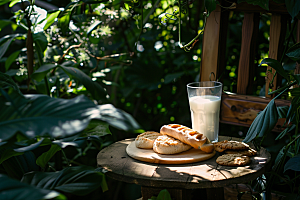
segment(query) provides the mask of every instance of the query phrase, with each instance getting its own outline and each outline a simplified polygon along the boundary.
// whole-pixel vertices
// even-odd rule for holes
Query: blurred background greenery
[[[186,84],[199,80],[200,66],[202,54],[202,35],[191,51],[186,52],[178,46],[178,20],[168,20],[165,26],[161,21],[162,14],[177,12],[178,6],[175,0],[111,1],[76,1],[56,0],[40,1],[36,0],[31,19],[35,45],[40,44],[42,52],[34,50],[34,71],[38,71],[43,64],[52,64],[56,63],[73,66],[79,69],[104,88],[107,94],[105,97],[95,98],[95,94],[81,81],[73,77],[68,76],[65,71],[60,68],[49,70],[45,79],[39,80],[34,78],[28,84],[28,78],[26,44],[27,22],[22,8],[28,1],[9,6],[9,2],[0,6],[0,38],[16,33],[20,34],[6,47],[1,43],[0,71],[10,76],[17,84],[23,94],[50,94],[51,97],[70,98],[83,94],[89,97],[99,104],[109,103],[129,113],[140,124],[141,130],[133,132],[125,132],[110,126],[111,134],[103,136],[104,146],[116,141],[126,138],[131,138],[146,130],[158,131],[162,125],[172,123],[182,124],[191,127],[190,113],[186,89]],[[230,12],[226,53],[227,63],[225,73],[216,78],[223,82],[225,91],[236,93],[237,74],[241,41],[241,37],[243,13]],[[203,27],[203,19],[204,5],[203,1],[192,1],[186,1],[184,8],[186,12],[181,14],[182,19],[181,39],[186,43],[193,39]],[[257,56],[255,54],[255,66],[259,64],[262,59],[268,57],[268,43],[269,37],[270,15],[261,13],[260,19]],[[123,197],[127,199],[134,199],[140,195],[138,186],[122,183],[115,184],[114,180],[109,180],[110,191],[121,191],[106,194],[111,199],[117,199]],[[266,67],[255,67],[255,78],[253,96],[264,96],[264,88],[266,72]],[[220,134],[229,136],[244,137],[248,128],[221,124],[220,129]],[[83,159],[88,159],[91,165],[96,165],[95,157],[98,151],[94,149],[93,153]],[[45,17],[53,16],[53,23],[47,25]]]

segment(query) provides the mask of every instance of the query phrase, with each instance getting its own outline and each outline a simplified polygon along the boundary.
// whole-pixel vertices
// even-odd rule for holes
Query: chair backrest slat
[[[266,87],[266,98],[251,96],[253,93],[254,78],[257,65],[255,62],[255,57],[258,45],[259,30],[260,18],[261,12],[271,13],[269,40],[269,57],[280,61],[284,48],[284,44],[287,28],[287,20],[289,15],[284,5],[275,3],[270,0],[270,10],[265,10],[258,6],[249,5],[245,2],[238,4],[230,9],[224,9],[231,6],[226,5],[227,1],[221,0],[221,4],[224,8],[217,6],[217,9],[211,13],[207,20],[203,37],[202,56],[200,75],[200,81],[215,80],[221,76],[226,67],[227,62],[226,51],[232,56],[232,49],[226,49],[227,32],[229,20],[228,17],[230,11],[239,12],[244,12],[244,16],[242,28],[242,36],[239,63],[237,75],[237,94],[223,93],[222,98],[220,118],[220,122],[230,124],[245,126],[250,126],[252,122],[259,112],[264,109],[273,96],[267,95],[269,88],[269,84],[273,76],[269,71],[270,67],[267,68]],[[290,105],[290,101],[278,99],[275,102],[277,106],[281,106]],[[285,119],[281,119],[277,124],[273,130],[279,132],[283,130],[282,126]],[[281,76],[278,75],[274,80],[272,90],[277,89],[278,84],[281,80]],[[300,27],[299,22],[298,29],[297,41],[300,41]],[[298,65],[298,72],[300,75],[300,65]],[[276,72],[273,69],[272,73]]]
[[[241,50],[238,69],[237,84],[237,93],[240,94],[251,94],[253,84],[254,80],[254,57],[257,47],[256,48],[256,43],[258,35],[259,25],[259,13],[245,13],[242,28],[242,33]]]
[[[200,78],[201,81],[209,81],[212,73],[213,73],[215,77],[210,80],[215,80],[216,75],[217,77],[218,65],[219,41],[220,31],[221,13],[221,9],[218,5],[216,9],[216,10],[213,11],[208,18],[206,23],[205,30],[203,37],[202,59],[201,63]]]
[[[270,32],[269,37],[270,35],[269,48],[269,58],[280,60],[282,55],[283,49],[283,45],[286,33],[286,28],[287,24],[286,17],[283,15],[273,14],[271,17],[270,28]],[[272,91],[277,89],[278,82],[279,82],[278,78],[280,78],[276,75],[270,88],[270,82],[272,81],[275,70],[269,66],[267,67],[266,76],[267,74],[266,81],[266,88],[265,86],[266,97],[272,98],[276,94],[270,95],[268,95],[268,91],[272,88]]]

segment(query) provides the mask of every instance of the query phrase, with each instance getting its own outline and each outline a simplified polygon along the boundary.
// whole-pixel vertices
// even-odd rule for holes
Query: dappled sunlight
[[[138,160],[130,157],[131,154],[126,153],[133,143],[134,139],[127,139],[115,143],[108,147],[98,154],[98,164],[105,167],[108,167],[111,171],[114,177],[120,180],[141,185],[155,187],[178,187],[188,189],[223,187],[230,184],[240,183],[251,180],[254,180],[264,172],[265,163],[260,163],[260,161],[264,161],[264,158],[268,160],[269,159],[268,154],[262,151],[255,158],[253,157],[250,165],[239,167],[220,166],[216,163],[216,159],[220,154],[219,152],[211,158],[200,162],[176,164],[163,164],[157,163],[164,159],[168,159],[171,160],[170,155],[155,154],[158,155],[151,158],[154,158],[148,162],[144,160]],[[152,149],[140,149],[145,153],[151,153]],[[179,155],[171,155],[176,157],[180,156]],[[189,162],[189,156],[186,161]]]

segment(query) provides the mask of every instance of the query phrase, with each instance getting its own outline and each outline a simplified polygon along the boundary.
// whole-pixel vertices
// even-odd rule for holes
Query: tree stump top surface
[[[250,165],[239,167],[231,167],[218,165],[215,160],[220,154],[217,152],[215,156],[207,160],[188,164],[168,164],[150,163],[136,160],[127,155],[126,148],[134,139],[127,139],[125,140],[119,141],[107,147],[100,151],[97,157],[97,162],[99,167],[103,167],[107,171],[106,175],[117,180],[149,187],[181,188],[185,189],[208,188],[214,188],[223,187],[227,185],[239,183],[245,183],[255,179],[264,173],[266,165],[270,160],[271,158],[270,154],[263,148],[261,148],[257,155],[251,158],[252,161]],[[221,136],[219,136],[219,141],[228,140],[233,140],[240,141],[243,139]]]

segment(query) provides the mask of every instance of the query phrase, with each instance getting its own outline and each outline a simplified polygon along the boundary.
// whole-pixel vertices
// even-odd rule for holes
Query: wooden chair
[[[269,72],[272,68],[268,66],[266,73],[266,81],[265,98],[251,95],[253,93],[254,69],[258,64],[255,67],[254,56],[258,48],[257,40],[259,31],[259,27],[260,13],[271,13],[269,40],[269,58],[280,59],[282,55],[283,47],[287,29],[287,20],[289,20],[289,15],[284,5],[275,3],[270,0],[269,11],[262,9],[261,7],[248,4],[246,2],[234,5],[230,4],[226,1],[221,1],[221,6],[217,6],[217,9],[211,13],[207,20],[203,38],[202,61],[200,71],[200,81],[208,81],[211,74],[215,74],[215,77],[220,77],[226,66],[226,59],[225,54],[226,48],[227,30],[229,23],[229,14],[231,11],[236,12],[244,12],[244,17],[242,27],[242,36],[240,54],[237,78],[237,94],[229,94],[224,92],[222,98],[220,122],[230,124],[249,127],[259,111],[263,110],[274,95],[268,95],[270,81],[275,71]],[[275,90],[280,84],[282,78],[277,74],[273,84],[272,90]],[[284,129],[281,126],[285,119],[281,119],[272,131],[280,132]],[[277,106],[289,105],[290,101],[279,99],[275,101]],[[298,23],[297,36],[299,42],[300,23]]]

